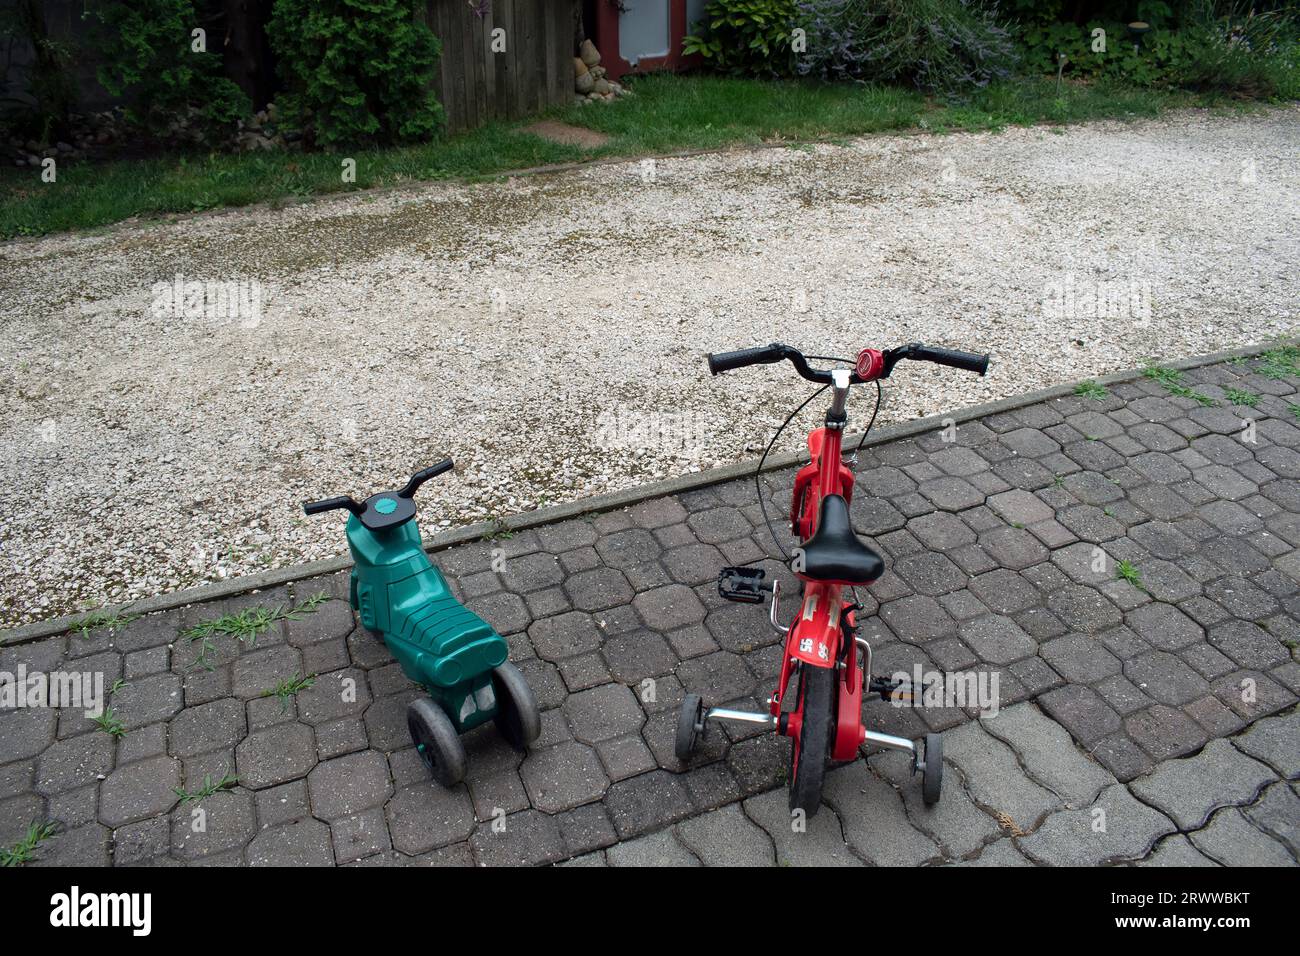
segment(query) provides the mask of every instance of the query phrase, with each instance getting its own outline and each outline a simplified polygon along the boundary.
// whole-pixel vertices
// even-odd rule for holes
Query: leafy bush
[[[1263,13],[1234,4],[1223,7],[1204,0],[1195,9],[1193,22],[1186,30],[1186,56],[1173,70],[1174,79],[1181,85],[1196,89],[1251,96],[1295,98],[1300,91],[1300,46],[1294,14],[1285,8]]]
[[[1035,73],[1056,73],[1059,53],[1066,54],[1066,75],[1109,78],[1145,87],[1179,87],[1249,96],[1296,97],[1300,73],[1297,62],[1297,31],[1294,16],[1283,6],[1264,11],[1241,3],[1200,0],[1174,12],[1166,3],[1152,2],[1138,4],[1139,18],[1153,27],[1136,44],[1124,21],[1097,18],[1080,25],[1044,17],[1041,9],[1023,11],[1022,27],[1018,33],[1026,69]],[[1093,33],[1104,30],[1104,50],[1094,48]]]
[[[413,20],[415,0],[275,0],[267,33],[287,89],[276,103],[288,122],[308,132],[319,143],[327,145],[424,141],[439,131],[443,118],[442,108],[428,87],[440,50],[439,42],[425,24]]]
[[[97,41],[105,61],[96,74],[99,81],[114,96],[130,95],[127,118],[157,135],[185,132],[205,144],[219,141],[233,131],[237,120],[249,114],[252,104],[238,86],[222,74],[222,58],[211,52],[194,52],[191,33],[199,21],[193,0],[99,0],[88,6],[88,13],[104,27]]]
[[[798,72],[825,78],[910,83],[927,92],[952,94],[986,86],[989,82],[1009,76],[1015,61],[1014,46],[1009,35],[981,0],[799,0],[797,6],[800,19],[807,29],[807,52],[799,59]]]
[[[700,21],[700,33],[685,38],[683,52],[687,54],[699,53],[714,69],[736,75],[761,76],[792,76],[795,70],[796,57],[792,41],[792,31],[795,25],[796,0],[712,0]]]

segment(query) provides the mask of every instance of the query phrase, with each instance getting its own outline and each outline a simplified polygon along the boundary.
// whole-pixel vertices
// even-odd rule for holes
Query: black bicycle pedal
[[[771,588],[764,585],[765,571],[761,569],[737,567],[726,567],[720,572],[718,580],[718,592],[724,599],[740,603],[762,604],[765,600],[764,591]]]

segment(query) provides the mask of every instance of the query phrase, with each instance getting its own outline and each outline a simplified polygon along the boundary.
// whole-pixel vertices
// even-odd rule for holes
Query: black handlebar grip
[[[314,515],[327,511],[342,508],[352,510],[354,503],[349,496],[341,496],[314,502],[303,502],[303,508],[306,515]]]
[[[938,347],[920,346],[911,357],[913,358],[977,373],[982,376],[986,374],[990,358],[989,354],[978,354]]]
[[[454,468],[453,460],[448,458],[412,475],[403,489],[397,495],[403,498],[411,498],[422,484],[432,478]]]
[[[781,361],[784,357],[784,350],[778,343],[767,346],[720,353],[708,354],[708,365],[711,373],[716,376],[722,372],[758,364],[769,364]]]
[[[442,461],[422,470],[412,477],[412,480],[421,483],[448,471],[454,469],[454,462],[449,458]]]

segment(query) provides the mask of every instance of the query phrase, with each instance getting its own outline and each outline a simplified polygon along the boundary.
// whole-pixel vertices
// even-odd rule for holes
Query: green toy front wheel
[[[524,676],[514,664],[507,661],[492,670],[492,679],[498,711],[494,719],[498,730],[510,745],[521,752],[540,735],[540,712],[534,695]]]
[[[435,779],[444,786],[453,786],[463,780],[466,769],[466,754],[462,743],[450,719],[434,701],[425,696],[411,702],[407,709],[408,729],[419,753]]]

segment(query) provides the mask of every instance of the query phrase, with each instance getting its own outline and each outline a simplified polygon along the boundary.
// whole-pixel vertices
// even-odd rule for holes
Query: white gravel
[[[808,388],[786,365],[708,378],[703,352],[780,341],[832,355],[915,340],[995,353],[987,379],[931,366],[902,367],[890,384],[881,421],[898,421],[1133,365],[1146,356],[1179,357],[1267,340],[1297,330],[1297,108],[1248,115],[1187,112],[1160,121],[973,135],[874,137],[847,144],[624,163],[477,185],[429,185],[276,209],[260,208],[0,246],[0,396],[7,412],[0,434],[6,493],[0,499],[0,627],[342,552],[341,518],[302,518],[300,500],[397,486],[408,472],[450,453],[460,468],[422,490],[424,530],[591,495],[749,456]],[[263,305],[258,322],[158,316],[151,287],[181,274],[188,280],[259,280]],[[1140,309],[1098,317],[1085,294],[1137,291]],[[1073,309],[1043,308],[1072,287]]]

